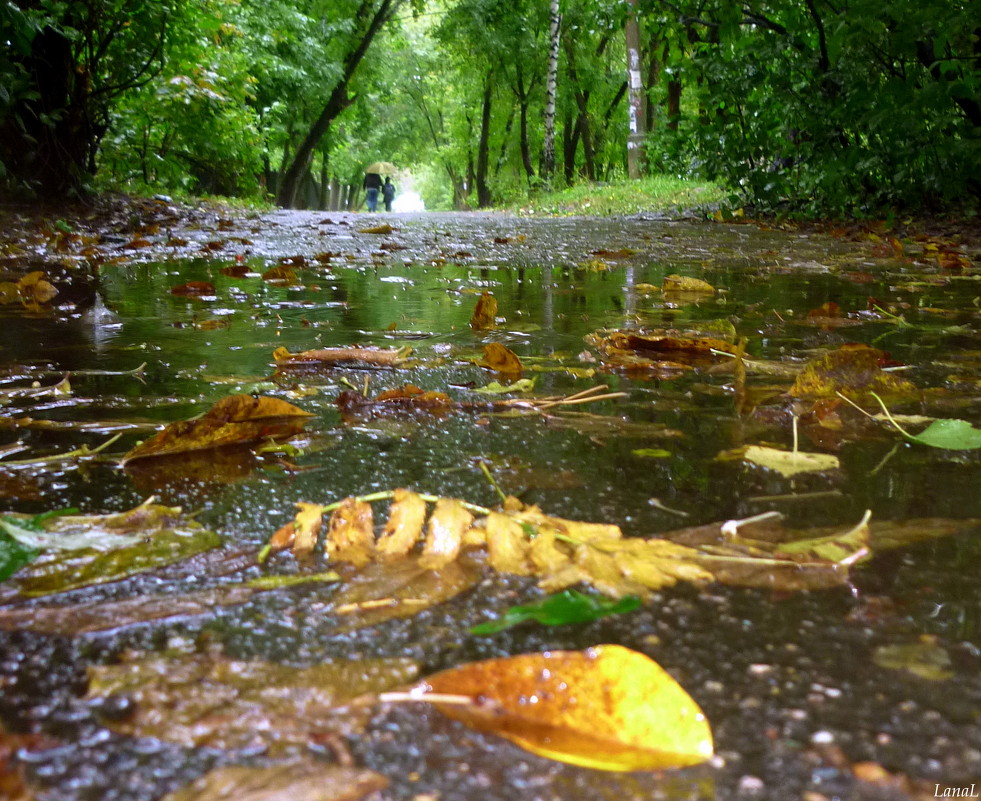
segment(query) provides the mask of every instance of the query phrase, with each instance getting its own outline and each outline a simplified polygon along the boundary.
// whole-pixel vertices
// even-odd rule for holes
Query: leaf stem
[[[479,463],[480,468],[483,473],[503,502],[507,502],[507,497],[490,471],[485,461],[482,458]]]
[[[96,455],[117,441],[122,436],[122,432],[114,435],[108,440],[95,448],[91,449],[85,444],[80,447],[67,453],[51,455],[52,456],[2,462],[4,467],[17,466],[23,466],[35,464],[53,463],[77,458],[81,458]]]

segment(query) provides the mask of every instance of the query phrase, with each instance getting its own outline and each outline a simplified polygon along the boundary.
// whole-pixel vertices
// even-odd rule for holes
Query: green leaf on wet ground
[[[886,645],[878,647],[873,654],[873,661],[877,666],[888,669],[908,672],[920,678],[933,681],[940,681],[954,677],[950,658],[946,650],[938,644],[936,638],[929,636],[922,636],[919,641],[913,643]]]
[[[44,522],[57,516],[75,513],[76,508],[50,511],[31,517],[0,516],[0,581],[4,581],[23,567],[36,559],[40,553],[40,545],[34,541],[38,534],[44,531]]]
[[[655,448],[639,448],[631,451],[631,454],[639,458],[654,459],[660,459],[669,458],[673,455],[671,452],[665,449]]]
[[[36,549],[26,546],[2,530],[0,534],[0,581],[5,580],[15,573],[21,568],[34,560],[41,553]]]
[[[512,393],[513,392],[527,392],[533,390],[535,383],[535,379],[524,378],[503,386],[499,381],[493,381],[482,387],[476,388],[473,391],[478,393],[491,395]]]
[[[35,596],[61,592],[89,585],[114,581],[177,562],[221,545],[221,536],[180,515],[182,510],[148,502],[126,512],[107,515],[42,515],[35,517],[8,515],[0,519],[0,531],[23,547],[36,551],[34,558],[23,564],[15,581],[15,588],[24,595]]]
[[[981,431],[968,422],[960,419],[943,419],[935,420],[923,431],[916,435],[911,434],[903,428],[891,414],[882,399],[873,392],[873,397],[880,403],[889,422],[906,438],[910,441],[936,448],[952,450],[972,450],[981,448]]]
[[[607,616],[632,611],[642,605],[641,599],[635,596],[629,596],[614,600],[595,595],[589,595],[570,589],[549,596],[536,603],[511,607],[498,619],[471,627],[471,634],[486,635],[496,633],[530,620],[549,626],[588,622]]]

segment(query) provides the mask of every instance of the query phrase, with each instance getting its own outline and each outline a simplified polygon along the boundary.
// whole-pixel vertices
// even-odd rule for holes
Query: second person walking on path
[[[384,185],[382,187],[382,191],[384,202],[386,212],[392,212],[392,203],[396,193],[396,189],[390,178],[386,176]]]

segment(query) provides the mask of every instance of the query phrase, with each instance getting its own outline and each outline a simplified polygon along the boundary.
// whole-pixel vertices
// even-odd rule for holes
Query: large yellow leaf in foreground
[[[618,645],[599,645],[581,652],[557,651],[481,661],[441,672],[424,680],[429,692],[472,699],[470,703],[434,702],[446,715],[482,731],[497,734],[538,755],[581,766],[611,771],[654,770],[684,767],[702,763],[714,754],[711,728],[699,707],[666,671],[647,656]]]

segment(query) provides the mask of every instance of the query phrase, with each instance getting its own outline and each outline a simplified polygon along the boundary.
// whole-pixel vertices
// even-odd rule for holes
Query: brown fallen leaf
[[[357,697],[402,685],[419,674],[417,664],[405,658],[323,662],[303,669],[257,660],[234,660],[215,654],[166,655],[129,653],[120,664],[89,667],[87,699],[124,695],[133,701],[133,712],[124,719],[109,722],[110,728],[129,737],[152,737],[191,748],[216,748],[220,749],[263,748],[281,752],[292,746],[306,748],[312,731],[353,732],[367,710],[351,710],[345,715],[337,709]]]
[[[809,361],[798,375],[788,394],[796,398],[823,398],[834,397],[839,393],[856,402],[869,401],[873,392],[887,400],[913,397],[917,391],[917,387],[897,374],[883,371],[883,365],[888,363],[888,356],[883,351],[863,345],[847,345]]]
[[[379,624],[387,620],[413,616],[424,610],[443,603],[476,586],[483,573],[482,564],[464,555],[456,561],[446,564],[439,572],[420,566],[418,558],[410,556],[398,561],[373,562],[354,575],[333,598],[327,612],[344,616],[347,621],[337,629],[342,632]]]
[[[519,357],[507,347],[497,342],[492,342],[484,346],[484,356],[479,365],[510,376],[519,377],[524,367]]]
[[[217,402],[202,416],[194,420],[172,423],[153,437],[132,449],[121,460],[122,465],[138,460],[256,442],[264,440],[288,438],[300,432],[311,414],[285,401],[270,397],[255,397],[243,394],[229,396]]]
[[[599,645],[580,652],[558,651],[501,658],[466,664],[428,677],[418,686],[423,692],[413,693],[422,701],[432,692],[431,701],[446,715],[479,730],[502,736],[537,755],[576,765],[608,771],[661,770],[701,764],[713,755],[713,737],[704,713],[674,679],[649,657],[618,645]]]
[[[475,330],[485,330],[494,328],[496,324],[496,318],[498,310],[498,306],[496,298],[488,291],[484,291],[478,300],[472,315],[470,322],[470,327]]]
[[[591,251],[591,254],[600,257],[610,259],[622,259],[629,258],[640,252],[638,250],[631,248],[621,248],[616,250],[602,249]]]
[[[383,367],[394,367],[403,363],[411,352],[410,348],[391,349],[383,350],[375,348],[352,346],[353,347],[317,349],[291,353],[284,347],[276,348],[273,354],[278,369],[299,366],[325,365],[329,366],[346,365],[361,365]]]
[[[58,289],[47,280],[43,271],[33,271],[22,277],[17,284],[20,295],[25,304],[46,304],[59,294]]]
[[[279,265],[263,272],[261,276],[264,281],[274,282],[288,284],[293,284],[297,282],[297,274],[289,265]]]
[[[208,282],[200,281],[191,281],[184,284],[174,287],[169,291],[172,295],[192,297],[205,296],[214,296],[216,291],[214,285]]]
[[[347,419],[391,412],[425,411],[437,414],[453,407],[454,403],[447,394],[437,391],[426,391],[414,385],[407,384],[400,388],[385,391],[373,398],[347,390],[339,394],[336,400],[337,405],[343,416]]]
[[[737,349],[732,343],[710,337],[682,336],[663,334],[642,335],[618,331],[614,331],[605,336],[595,334],[591,339],[603,352],[632,351],[642,354],[663,354],[674,359],[682,359],[696,356],[709,357],[713,360],[725,357],[716,357],[712,351],[719,351],[723,353],[735,354]]]
[[[383,776],[370,770],[310,760],[260,767],[229,765],[213,769],[182,789],[168,794],[160,801],[357,801],[388,787],[389,781]]]
[[[257,590],[239,585],[185,593],[178,596],[142,596],[125,600],[0,609],[0,631],[31,631],[48,635],[75,637],[83,634],[114,632],[135,625],[168,620],[181,621],[214,614],[222,608],[247,603]]]

